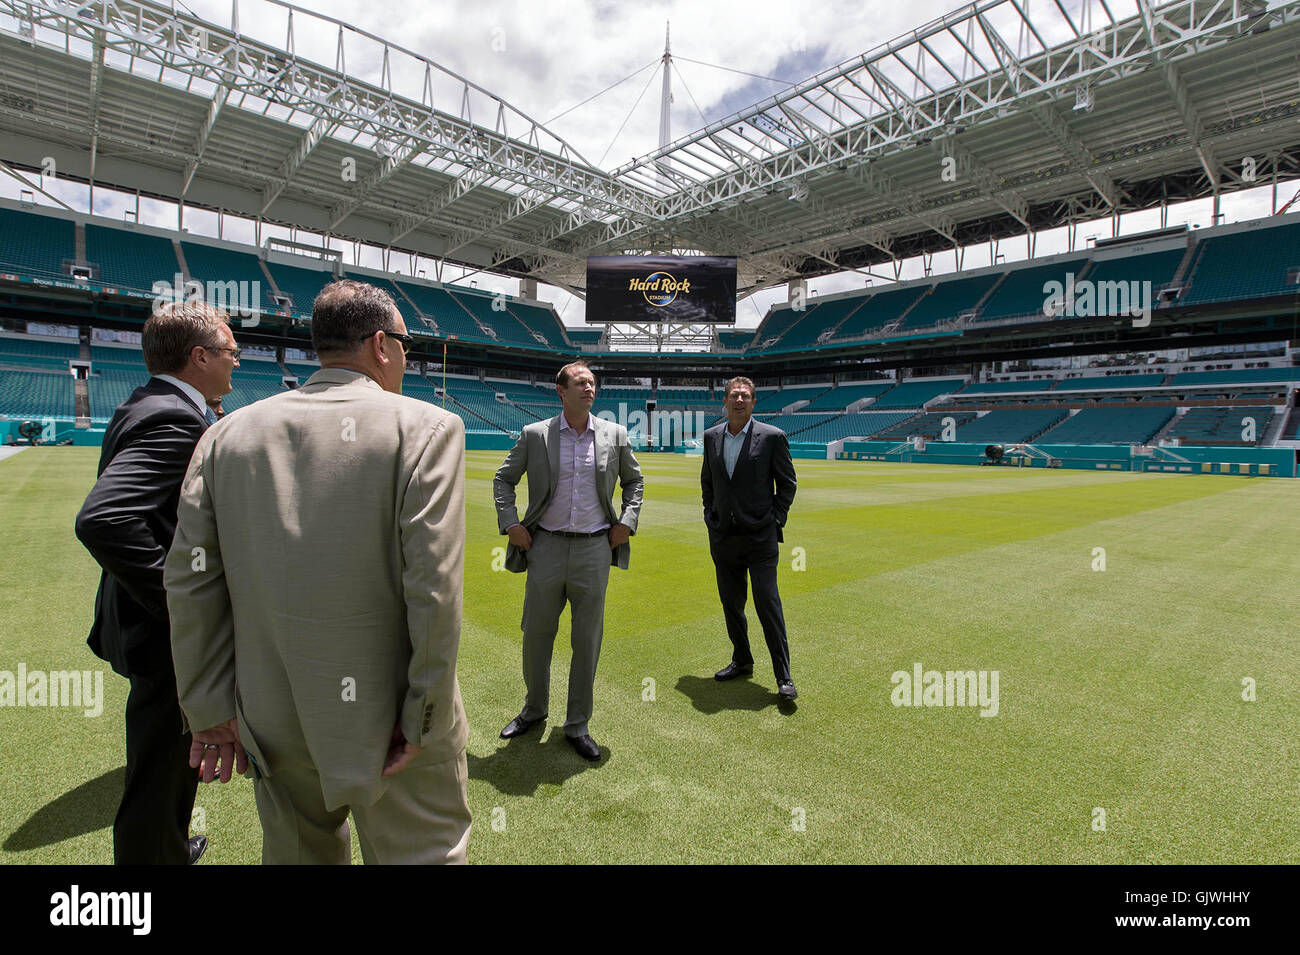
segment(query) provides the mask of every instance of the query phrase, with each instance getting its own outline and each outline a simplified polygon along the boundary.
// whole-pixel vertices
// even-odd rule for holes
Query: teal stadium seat
[[[507,307],[498,310],[493,308],[494,296],[457,289],[450,292],[451,297],[464,309],[478,319],[481,324],[495,330],[498,344],[538,348],[543,347],[531,334],[527,328],[509,311],[507,299]]]
[[[394,301],[406,325],[408,332],[414,335],[419,334],[434,335],[434,329],[422,320],[416,308],[412,305],[391,280],[375,276],[350,274],[345,272],[346,277],[353,280],[376,286],[389,294]]]
[[[1186,247],[1166,251],[1134,256],[1126,256],[1095,262],[1085,277],[1096,286],[1104,282],[1150,282],[1151,307],[1156,308],[1158,292],[1171,282],[1179,265],[1186,254]]]
[[[851,405],[865,398],[877,397],[893,387],[893,381],[882,381],[865,384],[843,385],[828,390],[817,396],[806,406],[799,410],[803,411],[844,411]]]
[[[828,419],[799,431],[797,439],[802,442],[814,442],[827,443],[852,437],[867,437],[872,435],[911,417],[911,412],[864,412],[841,415]]]
[[[829,385],[816,385],[812,386],[799,386],[768,390],[759,390],[754,405],[753,412],[760,415],[775,413],[797,401],[814,399],[829,389]]]
[[[900,289],[886,289],[866,296],[863,305],[846,319],[840,326],[831,340],[836,343],[851,340],[882,328],[899,317],[929,289],[925,286]]]
[[[1146,444],[1174,415],[1174,408],[1135,408],[1094,408],[1084,409],[1038,437],[1036,443],[1065,444],[1105,444],[1109,443]]]
[[[904,440],[913,436],[925,437],[929,440],[937,440],[943,431],[944,419],[953,418],[954,426],[958,428],[975,418],[974,412],[928,412],[920,415],[910,416],[895,424],[885,428],[870,437],[876,440]]]
[[[785,334],[807,314],[807,309],[797,310],[788,305],[783,305],[773,308],[758,329],[755,341],[763,349],[775,346]]]
[[[415,304],[420,312],[436,323],[439,335],[479,342],[493,341],[475,323],[463,306],[444,289],[408,282],[397,281],[399,286]]]
[[[0,413],[15,418],[41,418],[48,417],[71,418],[75,413],[73,376],[67,371],[43,371],[5,370],[0,375]]]
[[[988,291],[998,279],[998,275],[987,275],[938,281],[930,293],[923,296],[905,317],[895,333],[900,334],[954,320],[963,312],[973,308]]]
[[[1056,379],[1040,379],[1036,380],[1003,382],[974,382],[969,384],[957,394],[960,398],[973,395],[996,394],[1012,392],[1038,392],[1050,390],[1056,383]]]
[[[962,387],[963,383],[960,379],[916,379],[903,382],[874,401],[870,406],[873,410],[919,408],[929,401],[941,395],[956,392]]]
[[[1067,272],[1079,277],[1089,259],[1079,258],[1072,260],[1047,265],[1022,267],[1009,271],[1003,281],[984,304],[978,318],[980,322],[1031,315],[1045,316],[1043,307],[1049,296],[1043,291],[1043,286],[1050,281],[1065,283]]]
[[[1170,435],[1187,444],[1241,444],[1256,446],[1271,424],[1275,411],[1271,406],[1251,407],[1197,407],[1189,409],[1170,429]],[[1254,419],[1255,440],[1243,441],[1242,433],[1246,426],[1241,422],[1246,418]]]
[[[0,270],[45,279],[69,278],[64,265],[73,261],[76,254],[76,236],[73,222],[40,213],[0,209]]]
[[[563,340],[560,326],[554,312],[550,309],[516,300],[507,299],[508,311],[528,332],[540,334],[543,338],[547,347],[560,349]]]
[[[1288,279],[1294,270],[1300,269],[1300,225],[1295,216],[1288,216],[1292,221],[1273,227],[1257,228],[1234,234],[1202,239],[1190,278],[1190,289],[1179,303],[1185,305],[1300,294],[1300,285]]]
[[[793,413],[777,415],[754,415],[758,420],[780,429],[791,437],[799,435],[805,430],[830,421],[837,416],[817,413],[811,414]]]
[[[1066,379],[1059,382],[1054,390],[1058,392],[1071,391],[1102,391],[1115,389],[1130,390],[1158,387],[1165,384],[1166,375],[1161,374],[1129,374],[1110,376],[1090,376],[1073,379]]]
[[[580,348],[597,348],[604,334],[604,328],[583,328],[569,327],[565,329],[565,333],[572,344]]]
[[[99,283],[150,297],[154,296],[154,282],[165,282],[170,288],[181,269],[171,240],[126,229],[87,225],[85,229],[86,260],[98,269],[94,279]]]
[[[261,292],[261,303],[264,308],[272,309],[276,307],[270,296],[270,288],[262,271],[256,254],[242,252],[190,242],[182,242],[181,247],[192,278],[201,282],[257,282]]]
[[[232,391],[222,399],[222,407],[226,413],[245,407],[255,402],[279,393],[285,389],[282,381],[283,372],[277,363],[271,360],[246,356],[241,359],[239,367],[234,371],[231,379]]]
[[[1249,369],[1201,372],[1186,372],[1174,375],[1168,383],[1173,386],[1202,385],[1250,385],[1262,382],[1270,382],[1300,384],[1300,366],[1288,368]]]
[[[65,343],[41,340],[39,339],[0,337],[0,365],[22,370],[60,371],[65,373],[69,372],[69,361],[79,356],[79,344],[73,339]]]
[[[280,292],[291,297],[293,304],[291,314],[299,319],[310,320],[314,299],[326,285],[335,280],[333,271],[322,271],[266,262],[266,265]]]
[[[1066,417],[1066,409],[1025,409],[1021,410],[998,410],[992,411],[958,428],[955,435],[955,441],[977,443],[985,442],[1016,443],[1029,442]]]
[[[755,340],[755,330],[723,330],[719,329],[717,333],[719,344],[722,348],[744,350]],[[572,339],[572,330],[569,335]]]
[[[818,339],[822,333],[834,328],[847,319],[864,304],[865,300],[861,297],[854,297],[809,305],[802,313],[802,317],[793,322],[778,341],[767,350],[810,348],[818,344]],[[771,337],[764,333],[763,338]]]

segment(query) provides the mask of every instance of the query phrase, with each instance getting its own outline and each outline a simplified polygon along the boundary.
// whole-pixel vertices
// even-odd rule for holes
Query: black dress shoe
[[[720,681],[727,681],[742,676],[752,675],[753,669],[752,664],[746,665],[739,665],[733,661],[715,674],[715,680]]]
[[[534,726],[546,721],[546,714],[534,720],[528,720],[521,715],[511,721],[500,733],[500,738],[505,739],[509,739],[520,735],[526,732]]]
[[[188,864],[192,865],[197,863],[204,853],[208,844],[208,840],[206,836],[201,835],[188,838]]]
[[[565,736],[569,743],[579,755],[588,760],[597,761],[601,758],[601,750],[589,734],[576,737]]]
[[[793,682],[781,682],[779,685],[779,695],[782,700],[792,700],[796,699],[798,695]]]

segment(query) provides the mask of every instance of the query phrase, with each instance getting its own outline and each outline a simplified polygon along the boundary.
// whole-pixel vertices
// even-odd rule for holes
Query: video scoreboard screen
[[[597,324],[636,324],[659,323],[690,324],[735,324],[737,280],[737,258],[721,256],[597,256],[587,258],[586,322]]]

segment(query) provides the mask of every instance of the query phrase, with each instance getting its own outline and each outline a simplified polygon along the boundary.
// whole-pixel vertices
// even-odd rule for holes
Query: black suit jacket
[[[728,478],[723,450],[726,421],[705,431],[701,478],[704,514],[711,542],[733,534],[746,534],[759,539],[767,539],[775,532],[777,541],[783,541],[783,528],[796,492],[796,478],[786,434],[778,428],[751,419],[750,429],[738,457],[733,475]]]
[[[121,675],[164,673],[172,667],[169,626],[163,576],[164,562],[175,532],[180,488],[196,443],[209,424],[205,416],[178,387],[158,379],[150,379],[119,406],[106,430],[96,482],[76,519],[75,533],[103,570],[96,599],[94,621],[87,642],[94,653]]]

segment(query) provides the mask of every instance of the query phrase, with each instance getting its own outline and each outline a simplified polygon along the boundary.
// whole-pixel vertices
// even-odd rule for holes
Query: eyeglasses
[[[409,354],[415,340],[411,336],[393,331],[386,330],[382,330],[387,337],[392,338],[398,341],[402,348],[404,355]],[[360,338],[359,341],[367,341],[379,332],[374,332]]]
[[[233,361],[238,363],[242,354],[242,348],[226,346],[217,346],[206,349],[213,351],[230,351]]]

